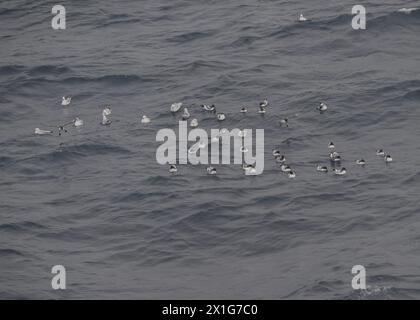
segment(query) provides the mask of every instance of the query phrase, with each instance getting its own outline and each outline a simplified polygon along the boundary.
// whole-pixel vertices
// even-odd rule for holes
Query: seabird
[[[187,108],[185,106],[184,111],[182,117],[183,120],[186,120],[190,118],[190,114]]]
[[[198,126],[198,120],[196,119],[192,119],[190,123],[190,127],[195,128]]]
[[[265,114],[266,112],[266,108],[262,106],[260,106],[258,112],[260,114]]]
[[[203,110],[207,111],[208,112],[215,112],[216,110],[215,106],[214,104],[210,105],[205,105],[203,104],[202,106]]]
[[[47,130],[43,130],[39,128],[35,128],[34,134],[35,133],[37,135],[49,135],[53,133],[53,131]]]
[[[112,111],[110,107],[105,107],[102,113],[102,117],[103,117],[102,121],[102,125],[107,125],[111,124],[112,121],[109,119],[108,118],[112,113]]]
[[[338,175],[342,175],[346,174],[346,170],[344,167],[340,169],[336,169],[334,168],[332,169],[335,174]]]
[[[145,124],[150,123],[151,119],[150,121],[150,118],[145,115],[143,115],[141,121],[141,123]]]
[[[173,103],[170,108],[170,111],[174,113],[178,112],[181,108],[183,105],[183,103],[181,102],[177,102],[179,103]]]
[[[326,173],[328,172],[328,168],[325,166],[318,165],[317,167],[317,171]]]
[[[75,127],[79,127],[84,125],[84,121],[81,119],[77,117],[73,120],[73,122]]]
[[[286,160],[285,156],[283,155],[279,156],[275,156],[275,161],[278,163],[283,164]]]
[[[385,154],[383,150],[384,149],[379,149],[376,151],[376,155],[379,156],[385,156]]]
[[[299,23],[300,22],[304,22],[307,21],[307,20],[302,13],[301,13],[298,18]]]
[[[216,168],[209,166],[211,167],[207,167],[207,172],[209,175],[213,175],[217,174]]]
[[[265,99],[261,102],[260,102],[259,106],[262,108],[266,108],[269,104],[267,99]]]
[[[285,118],[280,120],[280,124],[281,126],[285,126],[288,127],[288,118]]]
[[[322,102],[321,102],[317,108],[320,112],[326,111],[328,108],[326,104]]]
[[[71,102],[72,97],[71,99],[71,97],[67,97],[63,96],[62,99],[62,106],[66,106],[70,104]]]
[[[217,115],[217,119],[218,121],[222,121],[226,119],[226,117],[224,113],[218,113]]]
[[[338,152],[334,151],[335,152],[331,152],[329,156],[332,161],[336,162],[341,161],[341,157]]]
[[[277,157],[281,155],[280,151],[276,149],[275,148],[272,152],[272,155],[275,157]]]
[[[281,170],[284,172],[288,172],[292,171],[290,167],[291,166],[285,165],[287,164],[282,164],[281,166]]]
[[[362,165],[362,166],[366,164],[365,160],[363,159],[358,159],[357,161],[356,159],[356,164],[361,165]]]

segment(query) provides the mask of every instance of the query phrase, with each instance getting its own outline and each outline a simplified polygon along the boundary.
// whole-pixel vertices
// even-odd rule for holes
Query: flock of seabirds
[[[336,150],[333,141],[328,144],[329,153],[329,157],[332,167],[332,172],[336,175],[344,175],[348,172],[345,167],[335,168],[340,165],[342,159],[340,155]],[[272,151],[275,162],[279,164],[281,171],[287,174],[289,178],[296,178],[296,173],[286,162],[286,157],[277,148]],[[184,107],[182,102],[171,104],[170,108],[171,114],[177,114],[182,108],[182,120],[186,121],[190,119],[191,115],[187,107]],[[68,126],[79,127],[84,126],[84,121],[78,117],[69,122],[55,127],[60,137],[64,131],[66,134]],[[226,120],[226,115],[221,112],[217,112],[214,104],[210,105],[201,105],[202,110],[215,115],[216,119],[220,122]],[[102,118],[101,125],[107,126],[112,123],[111,116],[112,112],[111,107],[107,106],[102,110]],[[242,167],[246,175],[257,175],[255,165],[247,164],[243,164]],[[377,149],[376,155],[383,158],[386,163],[392,162],[393,158],[382,149]],[[265,98],[259,105],[257,113],[262,115],[265,114],[269,103]],[[34,134],[39,135],[50,135],[54,134],[54,130],[44,130],[36,127]],[[320,102],[316,109],[321,113],[327,112],[328,108],[327,103]],[[200,144],[192,147],[187,151],[190,153],[196,153],[199,148],[204,148],[206,144]],[[218,170],[210,165],[206,170],[208,175],[216,175]],[[72,99],[71,97],[62,97],[62,106],[69,106]],[[316,170],[323,173],[328,173],[329,170],[327,166],[317,165]],[[212,138],[212,142],[219,142],[221,137],[228,129],[221,129],[218,137]],[[141,118],[141,124],[148,124],[152,120],[144,114]],[[198,127],[198,120],[194,118],[190,120],[190,127],[194,128]],[[284,118],[280,120],[280,126],[289,127],[288,118]],[[175,174],[178,170],[175,164],[171,164],[169,170],[170,174]],[[367,162],[363,159],[359,159],[355,161],[357,165],[364,166]],[[244,114],[248,112],[247,107],[242,107],[239,112]],[[240,130],[238,134],[241,138],[245,136],[245,131]],[[246,148],[242,146],[241,153],[249,152]]]
[[[329,158],[332,165],[332,172],[336,175],[344,175],[348,172],[345,167],[339,167],[342,159],[340,155],[335,149],[334,143],[330,142],[328,146],[329,151]],[[289,178],[295,178],[296,174],[289,165],[286,164],[286,158],[279,150],[274,149],[272,153],[276,163],[280,164],[281,171],[287,174]],[[55,127],[58,131],[58,135],[61,136],[63,132],[68,132],[67,127],[69,126],[80,127],[84,125],[84,121],[77,117],[72,121]],[[187,107],[183,107],[183,103],[180,102],[171,104],[170,111],[175,114],[183,108],[182,120],[186,120],[190,119],[191,115]],[[227,117],[224,113],[216,112],[215,105],[202,105],[202,109],[207,112],[214,113],[218,121],[224,121]],[[102,125],[110,125],[112,121],[110,117],[112,113],[111,107],[107,106],[102,110]],[[383,149],[377,149],[376,155],[383,158],[386,163],[393,162],[392,156],[385,153]],[[243,169],[247,175],[251,175],[256,174],[255,165],[243,164]],[[265,114],[269,104],[267,98],[259,104],[258,114]],[[36,127],[35,132],[36,135],[50,135],[54,133],[52,130],[43,130]],[[317,106],[317,110],[322,113],[327,111],[328,107],[323,101]],[[72,97],[62,97],[62,106],[67,106],[71,104]],[[327,166],[317,165],[316,170],[327,174],[329,170]],[[307,19],[303,14],[298,14],[297,22],[306,22],[311,20]],[[289,127],[288,118],[284,118],[280,120],[280,126]],[[217,174],[216,168],[209,166],[206,173],[213,175]],[[141,121],[143,125],[151,122],[150,118],[143,114]],[[418,10],[418,8],[404,8],[397,11],[409,13],[414,10]],[[198,120],[193,118],[190,122],[190,127],[194,128],[198,126]],[[363,159],[359,159],[355,161],[357,165],[364,166],[367,162]],[[169,172],[175,174],[178,170],[174,164],[169,167]],[[193,146],[188,152],[195,153],[198,149]],[[240,113],[247,113],[248,111],[246,107],[242,107]],[[241,152],[248,152],[245,148],[241,146]],[[199,145],[198,148],[202,148],[206,145]],[[243,130],[238,134],[244,134]],[[227,129],[222,129],[221,132]]]

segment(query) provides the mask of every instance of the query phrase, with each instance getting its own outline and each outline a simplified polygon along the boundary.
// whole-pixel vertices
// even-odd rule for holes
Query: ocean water
[[[353,1],[224,1],[220,0],[70,1],[67,5],[67,30],[56,31],[51,28],[51,9],[55,1],[1,0],[0,11],[0,298],[5,299],[176,299],[420,299],[420,45],[420,9],[405,14],[397,9],[419,7],[418,1],[382,0],[360,1],[367,9],[367,30],[355,31],[351,27]],[[217,176],[206,176],[206,166],[180,165],[178,175],[170,175],[167,167],[156,163],[156,132],[162,128],[176,128],[179,117],[170,115],[169,106],[179,100],[188,106],[202,128],[265,128],[265,171],[259,176],[245,176],[238,165],[219,165]],[[348,172],[344,177],[315,171],[316,164],[329,165],[327,144],[333,140]],[[34,130],[70,121],[78,115],[86,124],[60,136],[34,136]],[[366,267],[368,290],[354,291],[351,286],[351,267],[358,264]],[[51,289],[51,267],[60,264],[67,268],[67,290]],[[278,147],[296,172],[295,180],[281,173],[270,152]],[[197,106],[202,103],[212,103],[228,117],[221,125]],[[101,111],[108,103],[113,109],[111,126],[100,126]],[[258,103],[266,97],[271,103],[264,118],[256,114]],[[387,165],[375,152],[380,147],[392,155],[394,162]],[[323,115],[314,110],[321,100],[330,107]],[[60,105],[62,95],[74,96],[71,106]],[[312,20],[306,23],[295,22],[300,11]],[[289,128],[279,127],[278,119],[289,117]],[[144,113],[153,120],[146,126],[139,122]],[[364,158],[368,163],[364,168],[355,164],[357,158]],[[249,107],[248,115],[238,113],[243,104]]]

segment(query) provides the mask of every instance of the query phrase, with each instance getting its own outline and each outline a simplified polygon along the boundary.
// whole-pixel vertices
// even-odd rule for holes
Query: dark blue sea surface
[[[136,299],[227,299],[420,299],[420,10],[397,12],[402,8],[420,7],[418,1],[381,0],[358,1],[367,8],[367,30],[355,31],[351,26],[353,1],[263,1],[185,0],[65,1],[68,29],[59,31],[51,29],[51,9],[56,1],[1,0],[0,11],[0,298]],[[261,176],[245,176],[239,165],[218,165],[217,176],[206,176],[206,166],[179,165],[177,176],[156,162],[156,134],[160,128],[176,128],[179,117],[169,114],[170,104],[181,101],[187,106],[202,128],[265,128],[265,170]],[[333,140],[347,170],[345,177],[316,172],[317,164],[329,165],[327,145]],[[76,118],[84,119],[85,125],[60,136],[34,136],[35,127],[44,129]],[[67,268],[67,290],[54,292],[51,287],[51,266],[60,264]],[[354,291],[351,286],[351,266],[362,264],[367,272],[367,291]],[[295,171],[296,179],[289,179],[272,159],[271,148],[279,148]],[[214,103],[228,118],[221,124],[200,109],[200,103]],[[109,104],[113,110],[111,126],[100,126],[102,108]],[[264,118],[257,114],[258,104],[264,97],[271,101]],[[381,147],[395,159],[389,165],[375,153]],[[315,110],[321,100],[330,106],[323,115]],[[61,96],[73,96],[71,106],[61,107]],[[305,23],[295,22],[300,12],[312,20]],[[289,128],[279,126],[279,118],[289,117]],[[153,120],[147,126],[139,122],[143,114]],[[357,166],[354,160],[364,157],[367,166]],[[247,116],[238,112],[243,105],[248,106]]]

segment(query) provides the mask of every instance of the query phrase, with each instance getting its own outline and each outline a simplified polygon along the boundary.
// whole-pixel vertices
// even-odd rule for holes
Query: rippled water
[[[220,0],[170,1],[72,1],[67,6],[67,31],[51,30],[51,1],[8,1],[0,4],[0,298],[226,298],[353,299],[420,298],[420,197],[419,141],[420,99],[420,10],[402,14],[398,9],[418,6],[418,1],[362,1],[368,10],[367,31],[354,31],[351,27],[351,1],[224,1]],[[224,128],[265,128],[265,170],[262,176],[246,177],[238,165],[217,166],[218,176],[206,176],[204,166],[180,166],[177,176],[169,176],[167,167],[156,164],[156,132],[161,128],[176,128],[178,120],[169,113],[170,104],[179,101],[189,104],[213,103],[227,115]],[[349,174],[340,177],[316,172],[317,163],[329,165],[327,144],[334,140]],[[33,130],[72,120],[78,115],[86,125],[61,136],[34,136]],[[366,266],[368,290],[355,293],[351,287],[351,268],[358,263]],[[283,152],[298,176],[293,181],[280,172],[270,153],[275,146]],[[67,290],[56,292],[50,287],[52,265],[63,264],[67,270]],[[222,127],[197,107],[189,109],[205,129]],[[104,104],[113,106],[112,125],[106,128],[99,124]],[[256,114],[258,102],[267,97],[272,104],[264,118]],[[388,165],[374,153],[380,147],[391,153],[395,161]],[[322,115],[314,110],[318,101],[325,101],[330,109]],[[73,95],[73,103],[64,109],[60,104],[62,95]],[[301,11],[313,21],[301,25],[294,20]],[[280,128],[279,117],[290,117],[290,128]],[[146,113],[153,121],[145,127],[139,120]],[[362,157],[368,162],[364,168],[355,165],[355,160]],[[246,117],[238,112],[244,104],[250,108]]]

